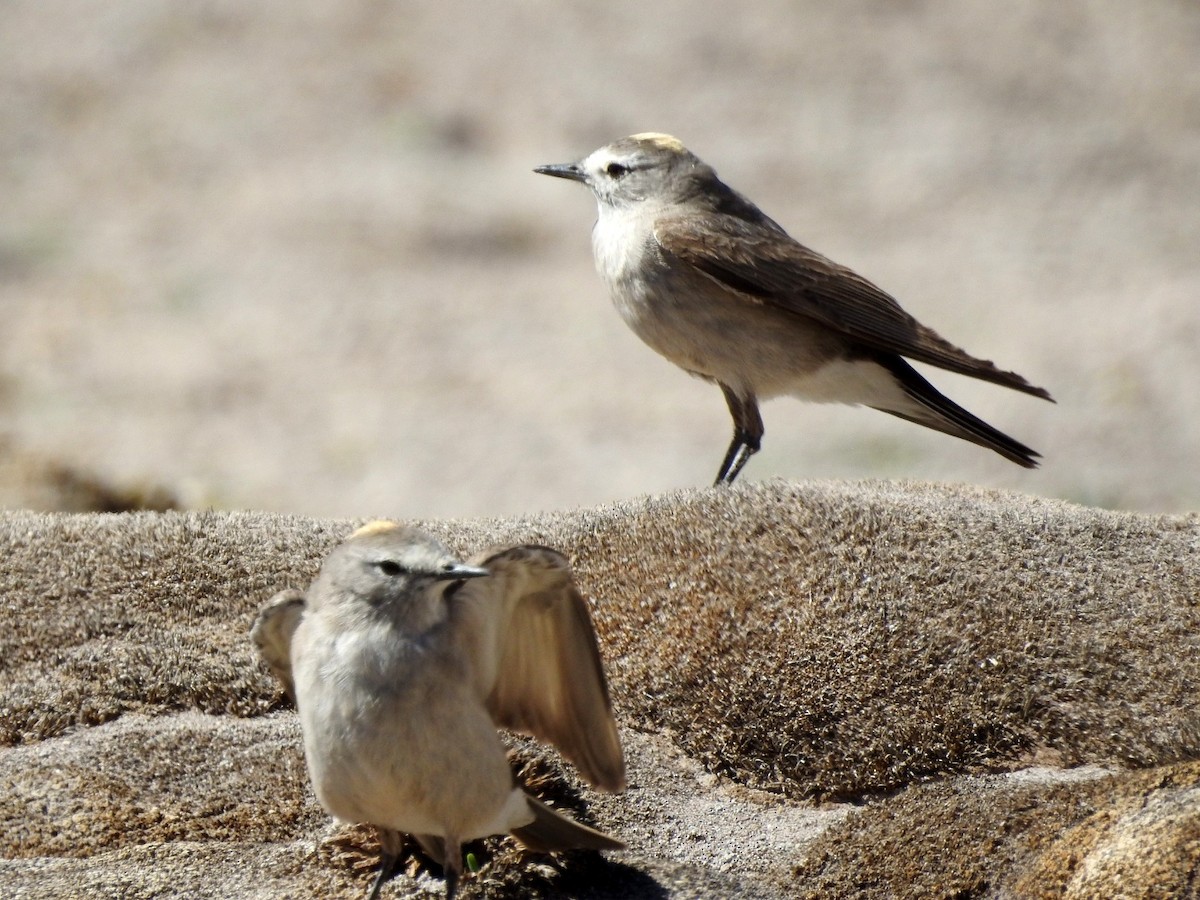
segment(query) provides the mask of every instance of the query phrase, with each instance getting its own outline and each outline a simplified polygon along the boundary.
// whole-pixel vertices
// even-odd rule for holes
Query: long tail
[[[526,798],[535,817],[534,821],[526,825],[513,829],[512,834],[530,849],[542,852],[573,849],[617,850],[625,849],[626,845],[622,842],[576,821],[560,813],[528,794]]]
[[[974,443],[992,450],[1010,461],[1027,468],[1037,468],[1040,454],[988,424],[944,396],[904,360],[896,355],[880,354],[874,360],[891,372],[914,405],[903,410],[875,407],[881,411]]]

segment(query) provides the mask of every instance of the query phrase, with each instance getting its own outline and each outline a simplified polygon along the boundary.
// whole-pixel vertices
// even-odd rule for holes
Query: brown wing
[[[861,344],[1016,389],[1046,399],[1052,399],[1044,389],[1030,384],[1020,375],[999,369],[992,362],[976,358],[950,343],[906,313],[892,297],[857,274],[792,240],[768,218],[761,221],[732,212],[714,211],[702,217],[661,217],[653,231],[662,251],[744,296],[747,302],[767,303],[815,320]]]
[[[586,602],[575,585],[567,559],[549,548],[521,546],[471,560],[492,572],[491,577],[465,581],[454,595],[455,614],[469,639],[480,692],[496,724],[552,742],[579,770],[590,783],[614,792],[625,787],[624,762],[594,630]]]
[[[293,588],[275,594],[260,611],[251,629],[251,637],[268,667],[281,683],[292,702],[296,702],[291,656],[291,645],[292,639],[303,615],[305,599],[303,593]]]

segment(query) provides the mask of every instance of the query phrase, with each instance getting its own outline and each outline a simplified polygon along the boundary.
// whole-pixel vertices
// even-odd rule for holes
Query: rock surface
[[[421,523],[464,554],[494,544],[539,541],[567,552],[593,609],[629,756],[630,790],[617,798],[586,792],[550,752],[517,742],[525,776],[545,794],[629,841],[627,853],[549,858],[519,854],[510,841],[491,840],[477,850],[487,864],[463,896],[673,897],[1190,896],[1200,863],[1200,714],[1196,690],[1200,667],[1200,518],[1113,513],[1008,493],[920,483],[773,483],[651,497],[607,507],[523,518]],[[7,514],[0,515],[0,851],[0,880],[5,896],[362,897],[376,857],[366,830],[332,825],[307,785],[296,719],[252,649],[246,633],[258,606],[278,587],[306,585],[325,553],[360,522],[251,513]],[[442,886],[414,863],[386,895],[417,896]]]

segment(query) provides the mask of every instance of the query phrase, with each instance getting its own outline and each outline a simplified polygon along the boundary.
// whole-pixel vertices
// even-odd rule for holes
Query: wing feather
[[[758,211],[746,202],[726,205],[703,216],[663,216],[656,223],[654,235],[662,251],[736,292],[747,302],[766,303],[816,321],[872,349],[890,352],[1051,400],[1049,393],[1013,372],[1001,370],[990,361],[976,358],[950,343],[902,309],[895,299],[863,277],[794,241],[769,219],[758,220],[752,213]]]
[[[549,548],[525,545],[471,560],[490,570],[493,576],[465,582],[454,596],[459,619],[470,638],[478,688],[496,724],[553,743],[590,783],[615,792],[625,787],[624,762],[594,628],[586,601],[579,591],[566,558]]]
[[[291,648],[292,639],[303,615],[305,600],[304,594],[293,588],[276,593],[259,612],[251,630],[251,637],[270,670],[281,683],[292,702],[296,703],[294,680],[292,671]]]

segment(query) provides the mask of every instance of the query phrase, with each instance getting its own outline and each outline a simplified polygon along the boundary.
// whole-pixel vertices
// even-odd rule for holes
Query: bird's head
[[[620,139],[596,150],[578,162],[539,166],[533,170],[537,173],[578,181],[588,186],[602,206],[626,208],[648,201],[668,203],[683,201],[693,189],[696,176],[716,178],[711,171],[677,139],[669,135],[657,133],[643,133]]]
[[[391,522],[373,522],[359,529],[329,555],[322,567],[319,579],[325,590],[309,592],[311,596],[320,597],[322,604],[333,604],[349,612],[354,609],[364,613],[369,609],[381,611],[393,617],[424,619],[432,607],[437,604],[447,586],[464,580],[490,575],[487,569],[468,565],[456,559],[444,545],[423,531]]]

